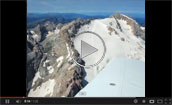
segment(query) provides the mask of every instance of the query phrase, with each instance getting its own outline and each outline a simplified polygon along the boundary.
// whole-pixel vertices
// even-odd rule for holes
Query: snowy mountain
[[[86,78],[86,80],[90,82],[106,65],[111,59],[116,58],[127,58],[134,59],[138,60],[145,61],[145,36],[144,31],[139,25],[136,21],[124,15],[116,14],[109,17],[110,18],[92,20],[90,23],[83,26],[79,29],[78,33],[80,33],[84,31],[90,31],[94,32],[98,34],[102,37],[105,42],[107,51],[106,50],[106,54],[102,62],[96,67],[91,68],[87,69],[88,68],[85,69],[88,75]],[[94,56],[87,60],[86,65],[87,63],[88,62],[93,61],[95,60],[97,56]],[[79,44],[75,44],[76,48],[79,48],[76,46],[80,46]],[[98,43],[95,43],[91,45],[94,45]],[[79,42],[75,42],[73,43],[77,43]],[[92,40],[90,39],[89,39],[87,40]],[[75,50],[80,50],[78,49],[77,49]]]
[[[129,17],[124,15],[119,14],[115,14],[107,18],[101,19],[78,19],[69,23],[63,24],[56,24],[49,21],[39,24],[35,27],[31,29],[28,29],[27,36],[27,92],[28,96],[33,97],[73,97],[81,90],[92,82],[92,80],[96,79],[99,74],[104,71],[111,60],[116,58],[131,59],[137,60],[143,62],[145,61],[145,33],[144,28],[139,25],[136,21]],[[89,68],[85,68],[78,66],[72,59],[70,55],[70,47],[75,58],[80,57],[78,46],[75,41],[70,40],[74,38],[80,33],[84,31],[90,31],[94,32],[98,34],[102,37],[105,42],[107,49],[106,54],[103,60],[97,67]],[[82,59],[78,62],[83,63],[84,61],[86,65],[90,61],[94,61],[94,56],[86,61]],[[118,75],[123,75],[122,73]]]

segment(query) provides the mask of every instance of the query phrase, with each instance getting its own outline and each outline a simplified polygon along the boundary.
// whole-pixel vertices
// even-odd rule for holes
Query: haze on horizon
[[[124,13],[130,13],[145,14],[145,0],[108,0],[27,0],[27,13],[71,13],[88,14],[94,14],[109,13],[113,13],[117,12]]]

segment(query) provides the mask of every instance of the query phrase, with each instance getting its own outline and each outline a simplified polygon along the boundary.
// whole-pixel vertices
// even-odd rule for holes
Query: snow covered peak
[[[80,27],[78,33],[84,32],[85,31],[89,31],[97,33],[104,41],[107,49],[106,54],[103,60],[97,67],[90,69],[85,69],[88,75],[85,79],[89,82],[103,69],[103,67],[104,69],[111,59],[116,58],[126,58],[138,60],[143,61],[145,61],[145,42],[144,37],[142,38],[145,34],[143,30],[132,20],[127,18],[127,17],[120,15],[122,17],[127,19],[118,18],[116,18],[116,16],[113,18],[108,18],[91,20],[91,22]],[[84,62],[86,63],[90,61],[94,61],[96,58],[96,56],[86,60],[89,60]],[[79,49],[77,49],[79,45],[80,44],[74,44],[77,51],[81,50]],[[92,44],[94,45],[98,44],[96,43]],[[78,43],[77,41],[73,43]],[[92,39],[87,39],[90,40]]]
[[[137,24],[138,24],[134,19],[130,18],[130,17],[123,14],[116,13],[116,14],[110,16],[110,18],[113,18],[120,19],[130,22],[128,21],[133,22]]]
[[[111,15],[110,18],[114,18],[116,21],[121,20],[123,20],[127,22],[127,23],[131,28],[133,34],[138,37],[143,38],[141,39],[145,40],[145,32],[137,22],[133,19],[123,14],[122,14],[116,13],[118,14]]]

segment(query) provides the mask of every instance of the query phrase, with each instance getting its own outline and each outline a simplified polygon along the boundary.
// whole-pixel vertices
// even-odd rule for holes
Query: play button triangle
[[[94,53],[98,51],[98,49],[97,49],[84,41],[81,40],[81,58],[83,58]]]

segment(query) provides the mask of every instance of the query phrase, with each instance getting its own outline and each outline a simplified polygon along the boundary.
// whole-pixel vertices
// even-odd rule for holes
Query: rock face
[[[41,25],[38,24],[36,27],[27,31],[27,92],[28,96],[35,97],[72,97],[85,85],[83,73],[84,69],[80,67],[75,64],[70,56],[70,54],[69,49],[72,44],[70,39],[75,36],[75,35],[80,27],[85,24],[88,24],[90,20],[85,20],[79,19],[77,20],[72,22],[64,25],[60,24],[57,24],[57,25],[53,23],[48,21]],[[72,54],[73,52],[77,59],[78,55],[77,51],[73,48]],[[46,85],[48,86],[43,86]]]
[[[132,19],[127,16],[120,14],[116,13],[118,14],[115,14],[109,17],[111,18],[115,18],[117,22],[120,29],[121,29],[119,23],[117,19],[121,19],[126,21],[129,26],[130,24],[133,34],[136,35],[137,37],[141,37],[144,41],[145,39],[145,31],[141,29],[141,27],[136,21]]]
[[[78,19],[69,23],[65,24],[56,24],[50,21],[46,21],[43,23],[39,24],[35,27],[27,30],[27,95],[31,97],[74,97],[82,88],[86,86],[88,82],[85,78],[86,74],[86,70],[83,68],[75,64],[70,55],[71,53],[74,55],[74,59],[78,60],[79,62],[84,64],[85,62],[80,58],[80,54],[78,52],[75,48],[71,39],[75,38],[75,35],[82,29],[87,26],[91,28],[91,27],[100,32],[106,32],[110,33],[106,37],[114,37],[115,43],[120,41],[121,45],[125,45],[123,43],[127,43],[127,36],[121,36],[122,32],[125,31],[119,20],[121,19],[126,21],[129,26],[131,26],[132,31],[135,36],[144,40],[145,38],[144,30],[142,30],[137,22],[125,16],[126,15],[115,14],[106,19],[108,25],[103,25],[104,20],[100,20],[96,19]],[[112,23],[114,21],[108,20],[114,18],[116,22]],[[104,31],[104,27],[107,28],[107,31]],[[114,42],[113,38],[108,38],[110,39]],[[114,23],[117,25],[113,27]],[[94,25],[90,24],[94,22]],[[97,29],[102,27],[103,29]],[[120,39],[116,38],[120,36]],[[70,48],[72,50],[70,54]],[[97,27],[92,27],[95,25]],[[144,48],[141,49],[144,51]],[[108,62],[108,58],[106,62]]]

